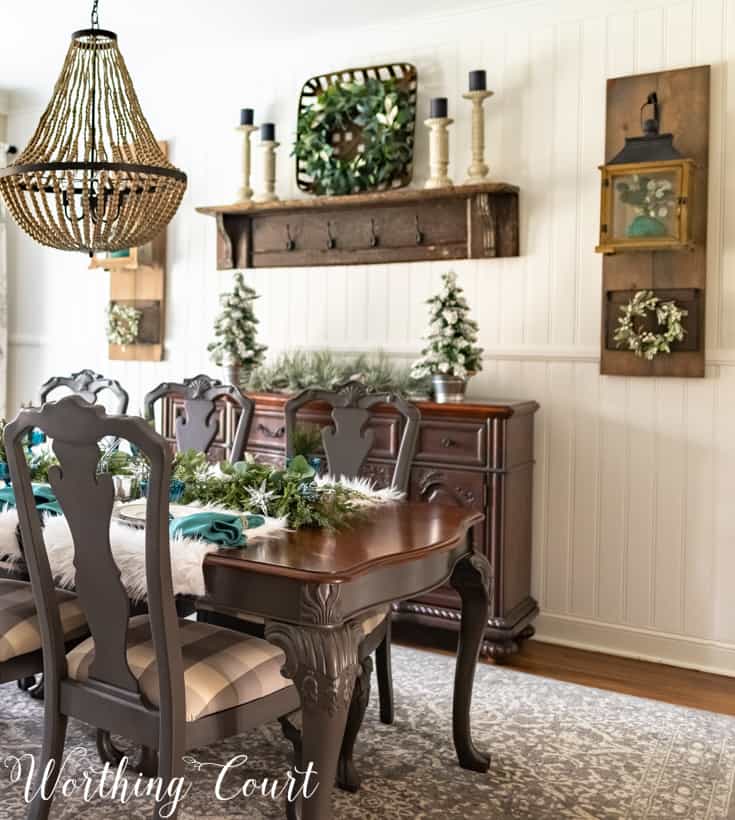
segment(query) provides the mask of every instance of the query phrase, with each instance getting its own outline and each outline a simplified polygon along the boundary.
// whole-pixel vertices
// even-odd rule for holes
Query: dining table
[[[301,820],[329,820],[333,817],[332,795],[350,703],[359,671],[359,648],[364,637],[359,623],[366,613],[418,595],[449,582],[458,591],[462,604],[453,698],[453,739],[460,767],[486,773],[491,758],[474,745],[471,733],[470,711],[475,670],[488,616],[492,577],[488,560],[475,542],[473,527],[482,521],[483,515],[457,506],[403,502],[376,505],[345,529],[333,530],[302,528],[251,541],[244,549],[212,551],[203,558],[207,605],[242,611],[265,621],[265,637],[285,652],[284,675],[293,681],[300,694],[302,707],[302,767],[311,764],[319,785],[296,809]]]

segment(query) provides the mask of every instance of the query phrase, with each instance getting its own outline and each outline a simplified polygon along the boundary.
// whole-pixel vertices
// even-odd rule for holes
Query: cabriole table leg
[[[462,611],[454,689],[453,714],[453,726],[454,742],[460,765],[467,769],[486,773],[490,764],[490,756],[478,750],[474,745],[471,734],[470,712],[475,671],[487,621],[490,597],[491,569],[486,557],[479,553],[472,553],[461,559],[455,567],[450,583],[459,593],[462,603]]]
[[[358,649],[362,636],[358,625],[352,624],[335,627],[308,627],[278,622],[266,622],[265,639],[285,650],[286,658],[283,674],[293,680],[301,695],[302,709],[302,769],[312,765],[316,773],[306,785],[310,792],[318,780],[318,787],[309,798],[302,801],[300,816],[303,820],[329,820],[333,817],[332,806],[332,792],[337,774],[338,762],[348,714],[356,679],[359,672]]]

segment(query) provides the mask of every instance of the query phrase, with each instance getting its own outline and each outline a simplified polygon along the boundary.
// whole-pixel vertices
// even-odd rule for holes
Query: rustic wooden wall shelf
[[[603,256],[602,288],[601,373],[609,375],[672,377],[703,377],[705,372],[705,302],[710,72],[709,65],[691,68],[611,79],[607,83],[606,161],[619,151],[627,137],[640,131],[640,109],[648,94],[655,91],[660,104],[661,133],[671,132],[674,136],[674,144],[683,157],[693,160],[693,175],[689,208],[691,249],[642,250],[631,253],[621,252]],[[687,332],[684,341],[672,346],[672,354],[660,354],[650,361],[618,348],[612,338],[619,315],[619,306],[629,301],[637,290],[651,290],[662,299],[672,299],[689,312],[683,324]]]
[[[217,222],[217,269],[321,266],[518,256],[519,249],[518,187],[503,183],[483,183],[435,189],[410,189],[264,203],[247,203],[197,208],[200,213],[216,216]]]

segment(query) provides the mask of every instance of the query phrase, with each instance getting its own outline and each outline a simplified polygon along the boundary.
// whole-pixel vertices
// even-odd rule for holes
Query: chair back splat
[[[201,374],[180,383],[164,382],[147,394],[144,400],[144,411],[146,419],[153,420],[155,403],[164,397],[173,396],[184,397],[184,415],[177,418],[175,422],[176,445],[179,452],[192,449],[207,453],[218,434],[217,400],[223,398],[239,407],[240,413],[229,458],[233,463],[242,459],[249,434],[255,403],[241,392],[237,386],[224,384],[220,381]]]
[[[74,395],[80,396],[90,403],[96,404],[99,394],[106,390],[111,392],[115,400],[114,412],[118,414],[125,414],[128,408],[129,398],[128,394],[118,381],[103,376],[90,369],[84,369],[66,377],[53,377],[46,381],[40,389],[40,400],[42,405],[46,402],[50,394],[58,388],[64,387],[69,389]]]
[[[288,401],[285,406],[286,430],[286,454],[288,459],[294,456],[294,436],[299,409],[312,402],[325,402],[331,406],[334,427],[325,427],[321,434],[330,473],[335,476],[353,478],[358,476],[373,445],[374,433],[366,427],[372,415],[370,411],[380,405],[389,405],[395,408],[404,420],[402,436],[391,486],[405,493],[408,489],[411,465],[417,445],[420,420],[420,410],[400,395],[392,392],[370,393],[362,383],[354,380],[339,385],[334,391],[310,387]]]

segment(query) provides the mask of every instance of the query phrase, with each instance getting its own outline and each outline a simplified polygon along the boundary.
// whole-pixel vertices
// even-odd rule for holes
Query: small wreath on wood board
[[[395,180],[403,180],[412,161],[415,108],[413,95],[394,78],[384,79],[367,77],[362,81],[334,81],[318,94],[315,103],[299,111],[296,141],[293,152],[303,169],[312,179],[312,189],[316,194],[339,195],[391,187]]]
[[[138,338],[142,311],[132,306],[119,303],[111,303],[108,308],[106,329],[108,342],[111,344],[124,346],[135,343]]]
[[[624,347],[631,351],[638,357],[651,361],[660,353],[671,353],[671,343],[683,341],[686,331],[682,325],[681,320],[688,315],[688,311],[680,307],[673,301],[663,301],[650,290],[641,290],[636,292],[631,300],[625,305],[621,306],[616,330],[613,337],[618,348]],[[655,316],[659,332],[654,333],[646,327],[646,321],[651,315]]]

